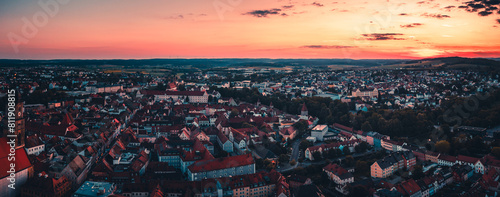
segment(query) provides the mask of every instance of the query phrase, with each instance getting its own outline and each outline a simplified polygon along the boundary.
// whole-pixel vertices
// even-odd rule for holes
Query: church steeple
[[[15,110],[16,108],[16,121],[15,119],[16,125],[16,133],[17,137],[16,144],[16,148],[25,146],[25,140],[26,136],[25,129],[24,107],[24,103],[19,99],[19,101],[16,105]]]
[[[301,110],[301,116],[308,116],[308,110],[304,102]]]
[[[14,111],[14,122],[15,124],[14,133],[9,132],[9,127],[6,127],[3,133],[3,137],[7,137],[10,135],[15,135],[16,137],[16,149],[21,148],[25,146],[25,140],[26,136],[25,131],[24,107],[24,103],[21,99],[21,95],[19,91],[20,90],[14,90],[16,91]],[[8,104],[7,103],[6,110],[7,112],[9,108]]]

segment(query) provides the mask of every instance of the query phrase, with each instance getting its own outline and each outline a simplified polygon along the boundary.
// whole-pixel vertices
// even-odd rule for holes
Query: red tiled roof
[[[301,111],[308,111],[307,107],[306,106],[304,102],[301,109]]]
[[[399,185],[398,189],[397,189],[400,193],[405,194],[410,196],[420,191],[421,189],[415,181],[416,180],[410,179],[408,180],[403,182]]]
[[[193,150],[189,151],[183,151],[182,158],[183,161],[197,161],[214,159],[214,158],[206,148],[202,142],[198,140],[194,141]]]
[[[277,122],[278,120],[278,118],[276,117],[252,117],[253,121],[258,123],[261,122],[269,123],[272,122]]]
[[[28,148],[30,148],[38,146],[43,145],[43,143],[39,136],[33,135],[34,136],[29,136],[26,140],[26,145],[24,145]]]
[[[139,172],[147,163],[149,159],[149,155],[143,151],[138,155],[138,158],[134,161],[133,161],[131,165],[130,164],[132,170],[136,172]]]
[[[224,143],[228,141],[228,139],[220,130],[220,133],[219,131],[217,135],[219,139],[222,143]]]
[[[66,112],[63,116],[63,119],[61,123],[63,125],[71,125],[75,122],[74,121],[72,117],[71,114],[67,113]]]
[[[479,159],[480,158],[476,158],[462,155],[458,155],[457,158],[458,161],[463,161],[463,162],[475,164]]]
[[[58,178],[52,177],[48,175],[44,172],[43,172],[38,175],[39,176],[36,175],[27,183],[23,186],[32,190],[36,190],[48,194],[53,195],[65,187],[69,187],[71,184],[67,178],[63,174],[62,176]]]
[[[296,131],[294,127],[290,126],[291,127],[287,127],[280,130],[280,134],[285,135],[291,135],[296,132]]]
[[[351,127],[349,127],[336,123],[335,122],[333,126],[338,129],[347,131],[352,132],[353,130],[353,128]]]
[[[456,157],[448,155],[441,155],[437,158],[440,160],[442,160],[454,163],[456,162]]]
[[[494,167],[500,167],[500,160],[496,159],[495,157],[490,155],[485,155],[487,156],[484,156],[481,160],[482,163],[487,166]]]
[[[337,164],[333,163],[332,163],[328,165],[323,168],[325,170],[333,173],[337,175],[339,175],[349,172]]]
[[[246,154],[242,155],[234,156],[231,157],[219,158],[208,160],[202,161],[198,161],[193,164],[187,168],[192,172],[201,172],[217,170],[229,168],[249,165],[254,164],[254,160],[251,154]]]
[[[141,94],[148,95],[170,95],[187,96],[202,96],[207,92],[203,91],[164,91],[146,90],[141,90]]]
[[[10,163],[15,163],[15,172],[19,172],[31,166],[32,165],[29,160],[26,152],[24,148],[20,148],[15,150],[15,162],[9,161],[10,146],[7,144],[8,140],[7,138],[0,138],[0,179],[10,175],[7,171],[11,170],[10,169]]]
[[[494,168],[493,168],[487,172],[487,173],[483,175],[481,181],[480,179],[480,184],[488,188],[488,187],[497,188],[500,183],[499,182],[500,173]]]
[[[234,139],[236,142],[240,142],[242,140],[247,141],[245,140],[249,139],[247,135],[243,133],[238,130],[231,127],[231,130],[233,134]]]
[[[42,125],[34,123],[30,123],[32,124],[27,124],[27,127],[29,130],[36,131],[40,132],[41,134],[58,136],[62,136],[74,138],[80,136],[80,134],[74,132],[77,128],[77,127],[73,125],[69,125],[71,126],[60,124],[62,125],[48,125],[44,124]]]

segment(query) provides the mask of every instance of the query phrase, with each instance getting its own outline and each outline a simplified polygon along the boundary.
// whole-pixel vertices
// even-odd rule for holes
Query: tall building
[[[308,119],[308,110],[304,102],[303,105],[301,109],[301,113],[300,118],[306,120]]]
[[[28,156],[24,148],[20,148],[12,149],[8,143],[11,140],[8,138],[0,138],[0,196],[15,196],[20,194],[21,188],[34,173],[34,169],[33,165],[29,162]],[[14,157],[11,155],[15,155],[15,160],[11,159]]]
[[[15,133],[10,133],[9,131],[9,127],[5,126],[2,137],[9,137],[9,135],[16,135],[16,146],[15,144],[16,149],[20,148],[25,146],[25,140],[26,136],[25,131],[24,107],[24,105],[21,99],[21,97],[18,91],[17,90],[16,101],[15,99],[16,104],[14,108],[15,109],[14,114],[15,112]],[[9,106],[7,105],[5,109],[6,109],[6,114],[5,112],[7,119],[6,119],[8,122],[8,112]],[[9,124],[4,124],[7,125]]]
[[[25,140],[26,136],[25,131],[25,127],[24,110],[24,106],[23,102],[19,101],[16,105],[15,108],[16,116],[15,123],[16,127],[15,130],[16,130],[15,134],[17,137],[16,144],[16,148],[23,147],[25,146]]]
[[[378,97],[379,95],[378,89],[374,88],[372,89],[357,89],[357,90],[352,92],[352,96],[355,97]]]

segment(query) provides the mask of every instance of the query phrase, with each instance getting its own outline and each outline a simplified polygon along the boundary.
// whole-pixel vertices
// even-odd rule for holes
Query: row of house
[[[394,152],[382,159],[378,160],[371,165],[370,168],[371,177],[378,178],[385,178],[390,176],[395,172],[400,169],[409,169],[415,165],[416,163],[416,158],[412,152],[408,151],[403,151],[405,152]]]
[[[349,148],[351,152],[354,151],[354,147],[358,145],[361,141],[356,139],[357,140],[351,140],[327,144],[323,144],[315,146],[309,147],[305,150],[305,158],[311,160],[311,161],[315,160],[314,156],[312,155],[316,152],[318,152],[322,155],[323,153],[333,149],[337,149],[342,150],[345,148]]]

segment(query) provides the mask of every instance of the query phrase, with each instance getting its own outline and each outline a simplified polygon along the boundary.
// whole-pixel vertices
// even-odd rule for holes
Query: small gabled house
[[[221,148],[225,151],[229,153],[232,153],[233,151],[233,144],[222,132],[218,132],[217,137],[217,141]]]

